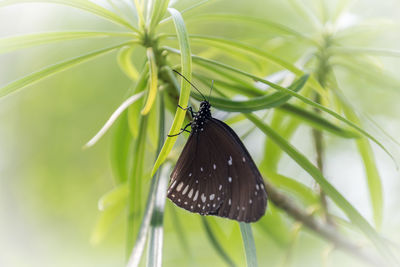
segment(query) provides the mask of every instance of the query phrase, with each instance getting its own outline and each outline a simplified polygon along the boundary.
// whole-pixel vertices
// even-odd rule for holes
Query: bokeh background
[[[124,216],[116,221],[103,241],[97,244],[91,243],[91,235],[99,215],[97,200],[114,186],[109,159],[110,137],[108,133],[94,148],[82,149],[83,145],[94,135],[123,100],[131,82],[119,68],[114,52],[59,73],[0,100],[0,267],[38,266],[124,266]],[[396,140],[400,140],[399,67],[400,57],[370,57],[380,72],[382,79],[360,77],[343,69],[338,71],[344,91],[355,107],[362,112],[366,129],[377,135],[396,154],[399,147],[382,134],[366,117],[371,118]],[[117,31],[122,29],[109,22],[86,12],[69,7],[45,3],[25,3],[0,8],[0,37],[47,31],[80,30]],[[164,252],[163,259],[165,266],[203,266],[208,263],[217,266],[225,266],[208,241],[197,215],[178,210],[188,245],[187,249],[181,245],[174,220],[169,214],[173,205],[168,201],[166,209]],[[107,37],[47,44],[0,55],[0,86],[13,80],[47,65],[111,44]],[[326,176],[355,207],[372,223],[372,216],[360,158],[353,143],[328,136]],[[345,22],[367,21],[365,39],[347,38],[349,45],[371,45],[378,48],[400,50],[400,2],[393,0],[382,1],[360,0],[350,5]],[[269,0],[235,1],[213,1],[189,13],[226,12],[265,17],[304,32],[312,30],[286,1]],[[400,242],[400,180],[399,174],[390,158],[380,149],[373,145],[379,170],[382,178],[384,194],[384,219],[381,233],[395,242]],[[339,250],[324,257],[331,246],[313,233],[305,230],[294,244],[292,266],[364,266]],[[260,266],[282,266],[287,252],[259,229],[254,229]],[[187,26],[190,33],[202,32],[219,33],[248,42],[260,43],[264,38],[271,40],[271,33],[244,32],[225,25],[198,24],[187,20]],[[233,257],[239,264],[244,264],[244,256],[238,227],[227,223],[220,234]],[[301,127],[291,142],[313,159],[309,128]],[[288,158],[284,158],[285,173],[312,187],[313,181]],[[256,134],[244,140],[257,162],[259,152],[260,136]],[[299,1],[312,11],[320,9],[321,1]],[[175,5],[178,10],[193,5],[196,1],[180,1]],[[171,23],[164,28],[172,29]]]

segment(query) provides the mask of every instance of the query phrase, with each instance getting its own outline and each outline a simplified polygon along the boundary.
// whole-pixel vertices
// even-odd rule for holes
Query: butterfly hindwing
[[[171,175],[171,184],[168,191],[168,197],[177,205],[187,210],[205,215],[215,215],[240,221],[251,222],[258,220],[265,212],[267,200],[264,184],[261,176],[254,162],[239,138],[228,125],[214,118],[205,119],[200,131],[192,132]]]

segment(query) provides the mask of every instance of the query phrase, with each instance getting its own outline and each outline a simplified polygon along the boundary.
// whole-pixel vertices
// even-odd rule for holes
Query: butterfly
[[[242,142],[235,132],[224,122],[212,117],[210,109],[210,103],[204,98],[197,113],[190,108],[185,108],[191,112],[193,119],[181,132],[173,136],[178,135],[191,126],[190,135],[176,164],[171,174],[171,179],[167,194],[168,198],[178,206],[186,210],[203,215],[214,215],[248,223],[257,221],[264,215],[267,205],[267,195],[262,177],[256,165]],[[182,75],[178,73],[197,90],[202,93]]]

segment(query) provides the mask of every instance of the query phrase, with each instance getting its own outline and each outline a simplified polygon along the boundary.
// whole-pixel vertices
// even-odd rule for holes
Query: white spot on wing
[[[187,176],[191,177],[192,175],[192,173],[188,173],[190,174]]]
[[[231,199],[228,200],[228,205],[231,205]]]
[[[188,196],[190,198],[191,198],[193,194],[193,188],[189,191]]]
[[[214,200],[215,196],[215,194],[211,194],[209,197],[210,200]]]
[[[264,185],[262,184],[260,184],[260,186],[263,190],[264,189]]]
[[[231,184],[232,180],[232,177],[228,177],[228,180]]]
[[[250,199],[249,202],[249,204],[252,204],[252,199]]]
[[[189,188],[189,185],[187,185],[183,191],[182,194],[185,195]]]
[[[231,166],[233,162],[232,158],[230,155],[228,162],[229,165]]]
[[[193,201],[196,201],[198,197],[199,190],[197,190],[193,199]]]
[[[219,188],[219,192],[222,188],[222,185],[220,183]]]
[[[179,192],[182,188],[184,184],[182,183],[184,182],[180,182],[177,187],[176,190]]]
[[[246,161],[245,157],[242,157],[242,161],[245,162]]]
[[[216,167],[216,164],[213,164],[213,168],[215,171]]]
[[[256,184],[256,189],[259,190],[259,186],[260,185]]]
[[[203,172],[203,167],[200,167],[200,171]]]
[[[202,193],[201,198],[202,202],[204,203],[206,201],[206,197],[204,193]]]

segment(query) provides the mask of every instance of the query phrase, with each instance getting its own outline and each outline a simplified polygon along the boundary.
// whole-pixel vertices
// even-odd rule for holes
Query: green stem
[[[316,79],[320,84],[322,88],[326,89],[327,78],[329,74],[331,69],[329,63],[329,58],[330,56],[328,50],[331,43],[330,36],[325,36],[323,40],[323,44],[319,51],[318,56],[319,60],[316,72]],[[312,133],[314,145],[316,155],[317,167],[323,175],[324,169],[324,137],[322,132],[318,129],[313,128]],[[324,192],[318,184],[316,184],[319,192],[322,209],[325,220],[329,223],[333,223],[329,215],[327,201],[326,196]],[[314,100],[317,104],[321,104],[321,96],[316,92],[314,96]],[[321,115],[321,110],[314,107],[314,111],[317,115]]]

